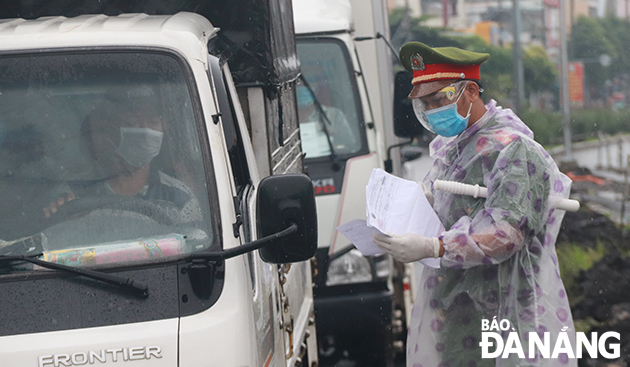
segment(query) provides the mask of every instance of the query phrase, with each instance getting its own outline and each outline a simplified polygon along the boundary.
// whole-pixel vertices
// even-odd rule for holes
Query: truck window
[[[134,262],[183,254],[211,247],[220,247],[217,229],[218,206],[211,168],[209,164],[207,143],[202,144],[203,136],[195,89],[189,86],[190,74],[176,56],[155,51],[93,51],[87,52],[3,55],[0,59],[0,219],[0,254],[19,255],[19,251],[42,251],[44,260],[75,266]]]
[[[312,39],[297,41],[297,51],[300,61],[302,74],[307,83],[298,83],[296,89],[302,146],[306,159],[330,156],[332,147],[336,156],[353,156],[367,151],[367,145],[364,128],[364,121],[362,116],[355,75],[347,49],[341,41]]]

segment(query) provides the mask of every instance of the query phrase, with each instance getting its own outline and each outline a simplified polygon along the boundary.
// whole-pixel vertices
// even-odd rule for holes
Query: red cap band
[[[412,81],[414,85],[421,83],[445,79],[473,79],[480,80],[480,65],[466,65],[444,64],[426,64],[424,70],[413,70],[414,77]]]

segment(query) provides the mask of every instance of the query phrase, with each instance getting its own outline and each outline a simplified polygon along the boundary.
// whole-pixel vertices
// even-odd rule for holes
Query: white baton
[[[483,198],[487,198],[487,188],[477,185],[471,185],[457,182],[440,180],[435,180],[433,183],[433,189],[444,191],[455,194],[472,196],[476,198],[480,197]],[[574,212],[579,210],[580,204],[577,200],[567,199],[550,199],[550,206],[556,209]]]

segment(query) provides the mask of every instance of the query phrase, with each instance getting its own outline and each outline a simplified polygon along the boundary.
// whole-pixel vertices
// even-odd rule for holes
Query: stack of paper
[[[367,221],[358,219],[340,225],[337,230],[349,240],[366,256],[384,253],[373,241],[374,233],[391,234],[416,233],[428,237],[437,237],[444,229],[439,219],[426,198],[420,184],[391,175],[380,169],[374,169],[372,173],[366,189],[366,199]],[[439,259],[426,259],[421,261],[426,265],[439,268]]]

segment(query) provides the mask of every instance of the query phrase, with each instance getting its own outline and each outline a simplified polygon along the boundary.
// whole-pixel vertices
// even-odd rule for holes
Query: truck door
[[[251,275],[254,306],[259,308],[255,313],[258,321],[257,328],[261,342],[262,349],[269,347],[272,339],[274,340],[274,348],[268,352],[263,352],[264,366],[272,365],[276,362],[289,366],[299,365],[300,361],[317,362],[317,348],[314,336],[308,338],[315,333],[314,316],[314,303],[313,298],[310,262],[306,261],[292,264],[274,265],[263,262],[257,254],[249,252],[248,257]],[[238,140],[243,144],[243,157],[249,156],[249,173],[257,172],[254,163],[254,153],[249,137],[244,116],[240,114],[235,114]],[[256,232],[253,225],[256,212],[252,194],[243,202],[243,218],[249,217],[249,224],[245,222],[243,228],[250,228],[249,233],[244,236],[249,241],[254,239],[251,235]],[[231,99],[235,103],[239,103],[234,85],[229,80],[227,84]],[[242,111],[239,107],[235,111]]]
[[[293,366],[299,360],[304,359],[305,347],[302,345],[307,336],[314,332],[313,305],[309,262],[304,262],[295,264],[276,265],[263,262],[257,253],[251,252],[244,257],[247,264],[251,282],[251,293],[256,334],[256,343],[259,347],[259,366]],[[256,205],[254,193],[259,181],[255,156],[235,87],[230,78],[227,64],[220,68],[216,59],[211,61],[213,77],[215,83],[228,148],[234,186],[233,191],[237,216],[233,225],[234,235],[244,243],[255,240],[257,236],[255,227]],[[310,360],[316,360],[316,346],[313,346]]]
[[[233,185],[233,198],[236,214],[233,225],[233,233],[229,234],[238,238],[242,244],[256,239],[255,214],[255,197],[254,192],[259,180],[253,152],[235,90],[230,77],[230,72],[227,65],[220,66],[218,58],[210,57],[211,72],[217,93],[216,93],[229,155]],[[279,303],[277,272],[277,265],[264,263],[256,252],[250,252],[242,257],[246,263],[251,283],[252,310],[255,323],[256,341],[259,366],[279,366],[284,365],[283,349],[284,339],[281,331],[282,321]]]

